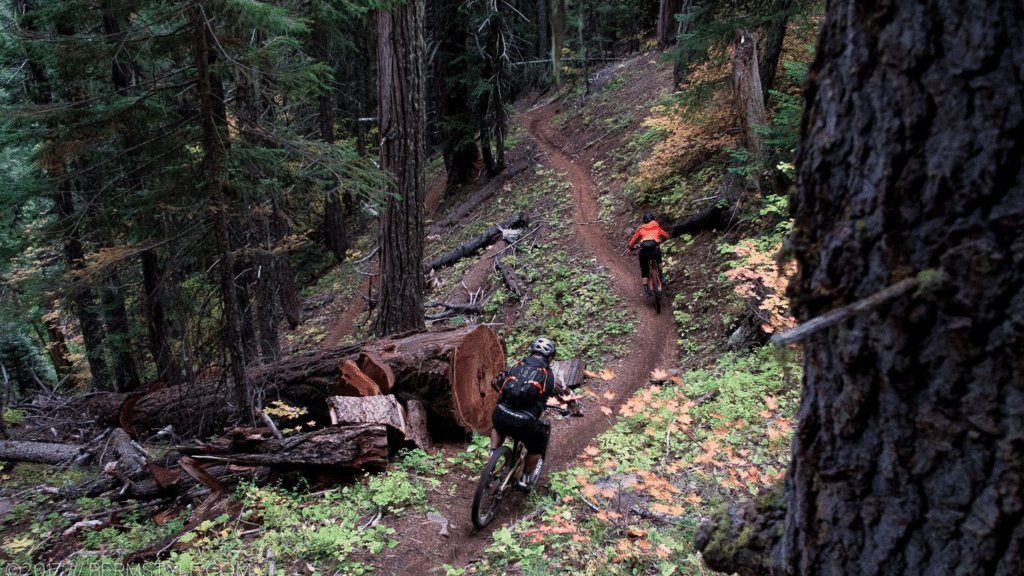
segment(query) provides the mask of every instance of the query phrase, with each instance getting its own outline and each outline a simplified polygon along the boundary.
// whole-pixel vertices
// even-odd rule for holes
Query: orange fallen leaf
[[[605,415],[611,416],[613,412],[611,408],[602,405],[601,410]]]
[[[663,369],[659,368],[651,371],[650,375],[652,380],[665,380],[668,376],[668,372]]]
[[[584,449],[585,453],[590,456],[594,456],[599,455],[600,451],[597,447],[593,446],[589,446]]]
[[[611,391],[606,391],[603,395],[604,399],[611,400],[615,398],[615,393]]]

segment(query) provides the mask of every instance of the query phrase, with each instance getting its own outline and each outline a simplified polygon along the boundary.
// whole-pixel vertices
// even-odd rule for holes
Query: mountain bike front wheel
[[[471,513],[473,523],[477,529],[482,529],[493,520],[500,505],[504,489],[509,485],[508,481],[514,464],[512,450],[506,446],[500,446],[489,459],[482,472],[474,496]]]

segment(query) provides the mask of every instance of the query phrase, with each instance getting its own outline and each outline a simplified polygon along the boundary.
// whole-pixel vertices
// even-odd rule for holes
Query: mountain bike
[[[516,485],[524,470],[527,453],[525,445],[520,441],[513,438],[513,446],[502,445],[491,455],[483,469],[474,494],[471,513],[472,520],[477,529],[482,529],[492,521],[496,515],[502,500]],[[533,474],[533,480],[529,488],[535,486],[543,469],[544,456],[543,454]]]
[[[648,287],[650,294],[654,299],[656,313],[660,314],[661,308],[661,298],[663,291],[662,277],[659,264],[656,259],[651,258],[648,264],[649,268],[648,283]]]

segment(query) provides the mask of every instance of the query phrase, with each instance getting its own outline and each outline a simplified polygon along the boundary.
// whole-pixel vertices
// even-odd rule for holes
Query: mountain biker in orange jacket
[[[648,285],[649,267],[649,261],[653,259],[662,264],[662,256],[660,248],[660,242],[670,238],[669,234],[664,231],[657,222],[653,213],[648,212],[643,215],[643,224],[636,232],[626,246],[631,250],[639,246],[639,260],[643,290],[645,297],[651,296]]]

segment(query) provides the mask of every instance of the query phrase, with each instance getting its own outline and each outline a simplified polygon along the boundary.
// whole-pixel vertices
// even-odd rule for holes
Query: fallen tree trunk
[[[329,396],[342,395],[339,385],[353,383],[355,371],[350,371],[350,380],[339,379],[339,370],[346,361],[351,361],[384,393],[394,393],[406,407],[409,399],[418,398],[425,409],[430,426],[440,429],[460,427],[467,431],[487,432],[490,428],[489,413],[497,399],[490,396],[489,382],[505,365],[504,345],[487,326],[468,325],[374,341],[359,345],[312,352],[250,370],[250,382],[264,392],[264,406],[277,399],[308,409],[311,419],[326,427],[330,421],[326,400]],[[186,384],[159,389],[136,398],[131,394],[112,394],[105,398],[94,397],[82,405],[83,412],[93,412],[98,406],[115,414],[96,414],[94,419],[126,424],[139,437],[145,437],[151,431],[173,425],[177,434],[207,434],[231,422],[234,412],[230,382],[215,371],[203,378]],[[478,411],[486,411],[487,418],[479,417]],[[354,388],[349,395],[363,395]],[[371,386],[360,378],[360,385]]]
[[[520,287],[520,281],[514,269],[509,266],[506,266],[502,261],[504,257],[504,253],[494,259],[494,266],[500,273],[505,284],[518,298],[522,299],[523,295],[523,291]]]
[[[424,274],[428,274],[434,269],[448,266],[469,255],[496,242],[503,237],[503,229],[519,228],[530,222],[525,212],[520,212],[466,242],[424,266]]]
[[[380,424],[363,424],[352,426],[326,428],[281,440],[271,439],[257,445],[255,453],[239,453],[227,455],[194,455],[193,460],[221,461],[239,464],[263,466],[297,465],[306,466],[330,466],[350,468],[385,468],[388,463],[389,444],[387,426]]]
[[[428,232],[428,235],[440,234],[459,223],[471,212],[485,201],[493,196],[510,180],[528,168],[534,166],[534,162],[524,162],[503,172],[497,177],[491,180],[481,191],[465,202],[456,210],[446,217],[433,225]]]
[[[78,444],[46,443],[25,441],[3,440],[0,444],[0,461],[27,462],[49,464],[71,464],[85,451],[86,445]]]
[[[373,353],[391,368],[397,380],[393,392],[405,406],[409,399],[420,400],[428,414],[428,426],[434,429],[460,428],[466,432],[489,433],[491,427],[490,414],[497,402],[497,394],[490,386],[497,373],[506,368],[505,347],[494,332],[486,326],[478,325],[447,331],[418,333],[396,340],[379,340],[367,344],[366,350]]]

